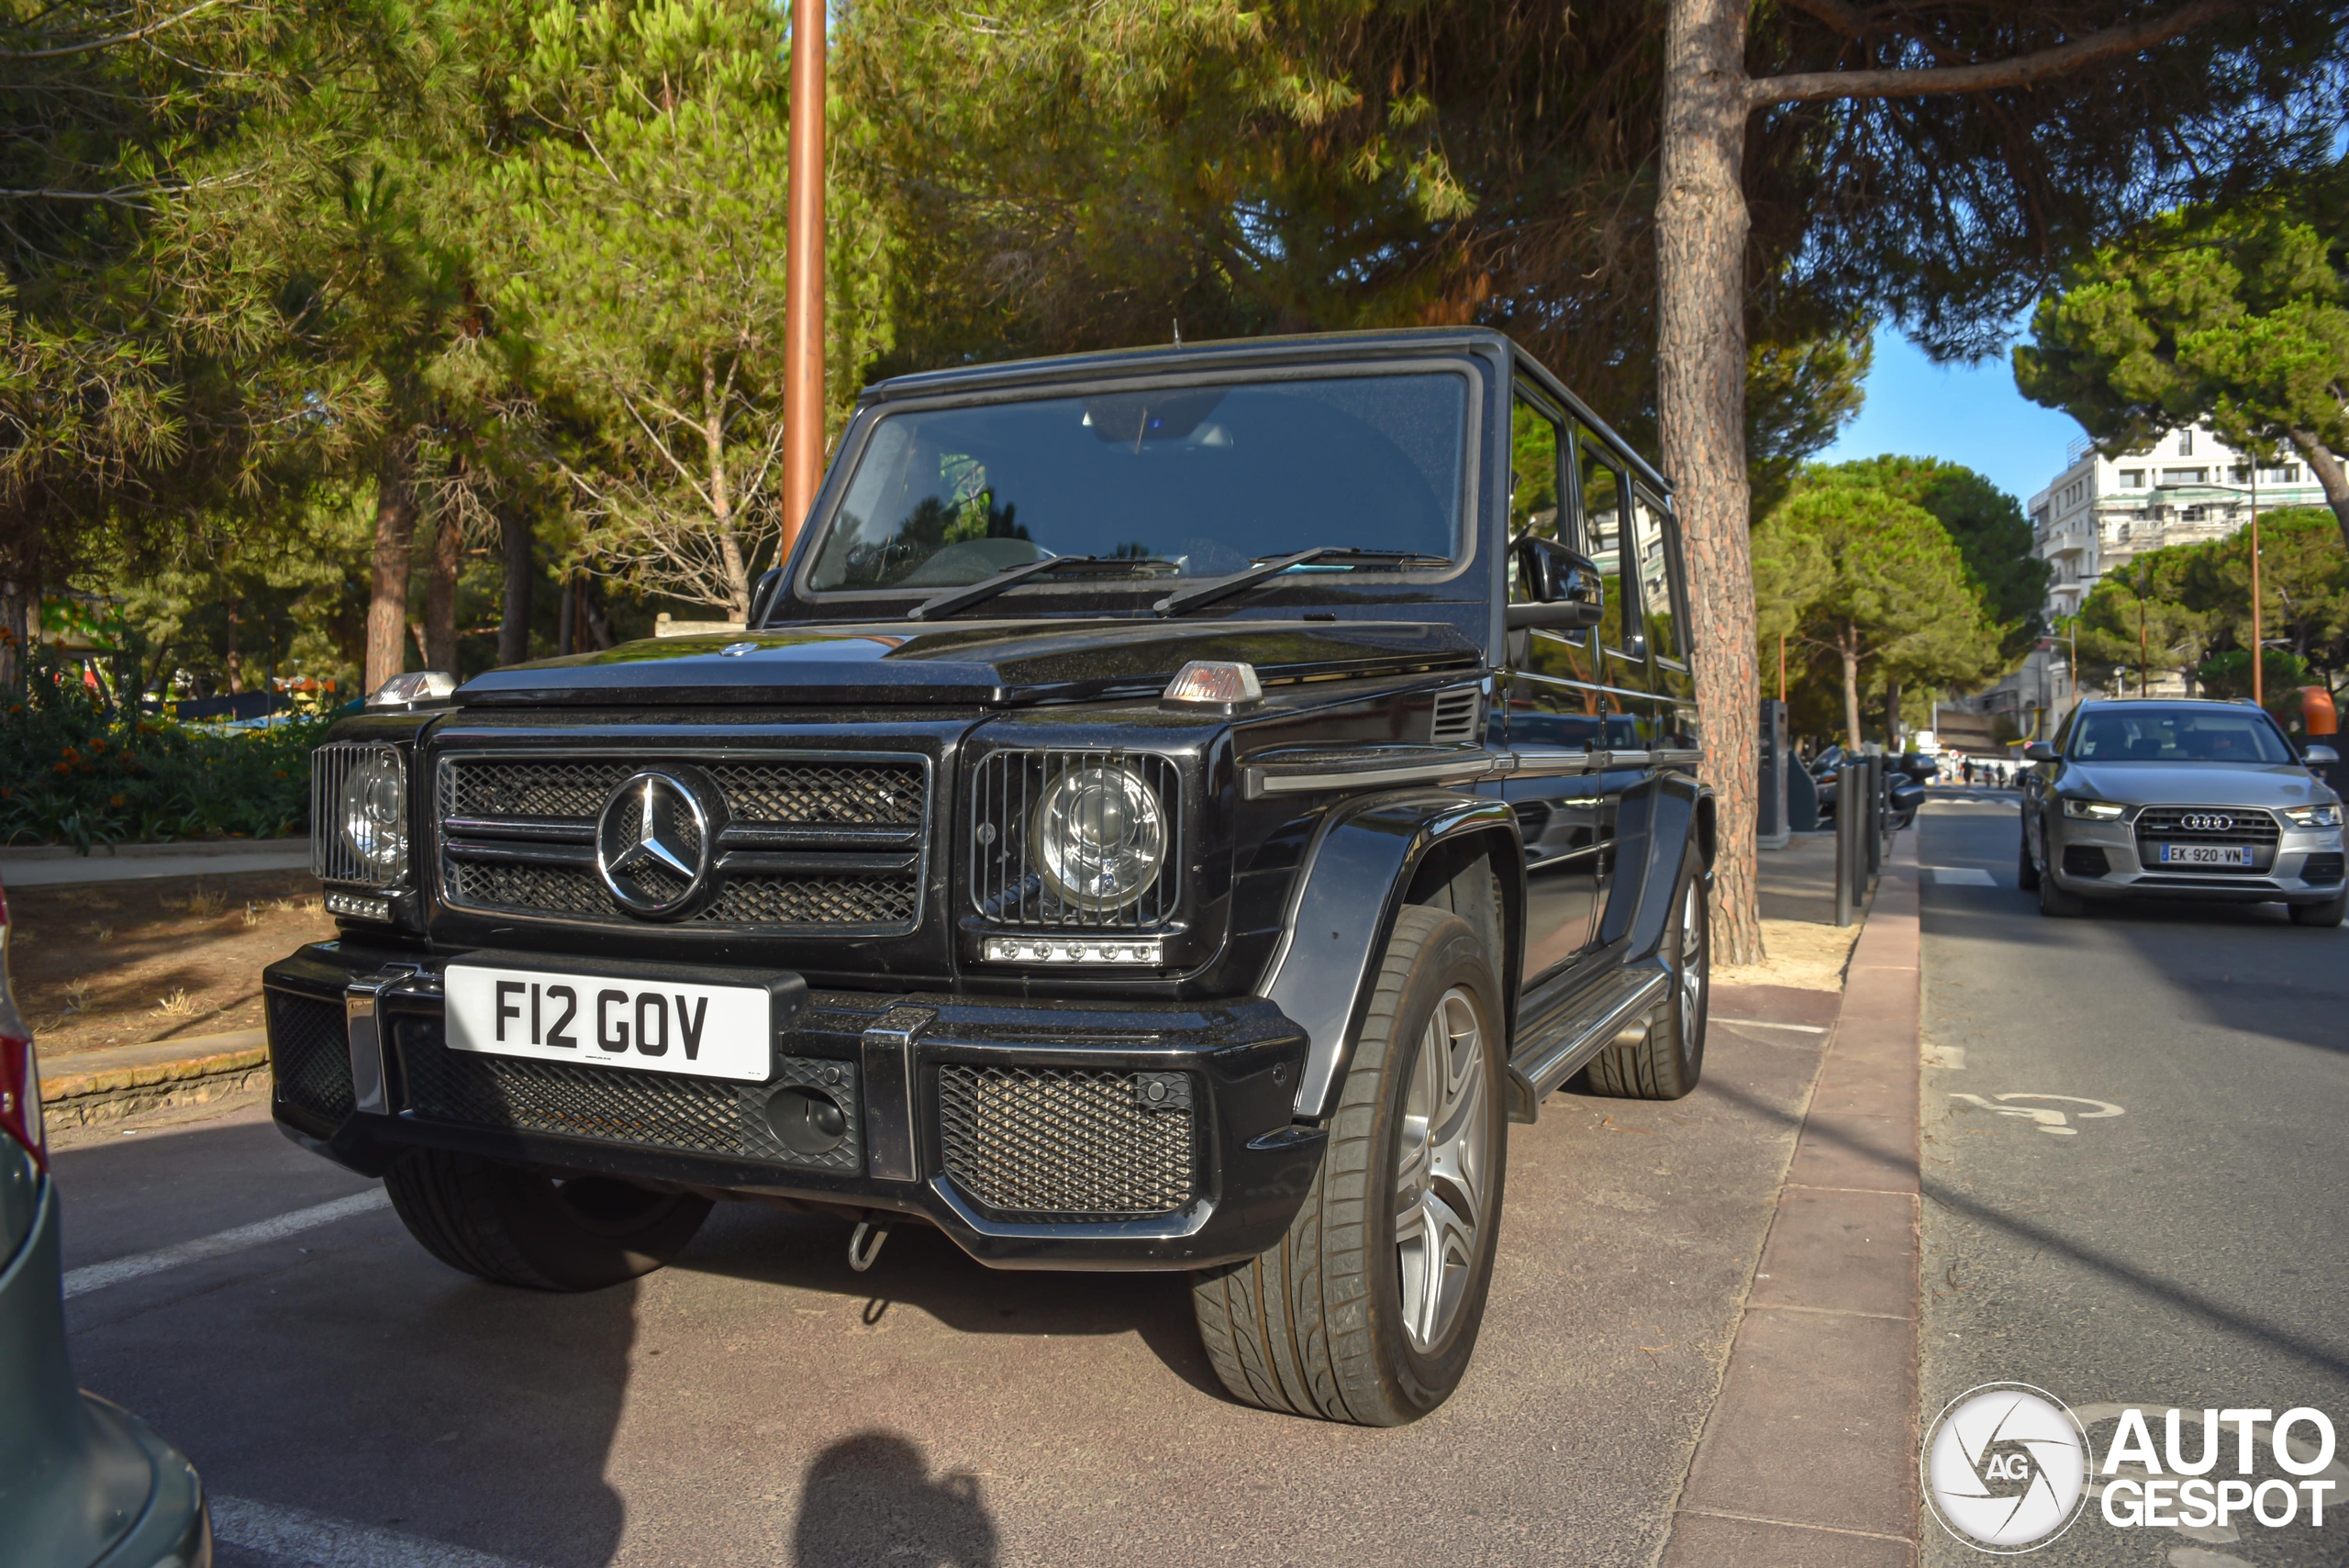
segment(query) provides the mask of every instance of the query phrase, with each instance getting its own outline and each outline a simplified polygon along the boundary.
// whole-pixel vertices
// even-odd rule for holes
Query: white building
[[[2050,633],[2020,668],[1980,696],[1987,711],[2012,712],[2025,738],[2044,738],[2083,695],[2075,682],[2066,624],[2099,581],[2146,550],[2224,537],[2241,528],[2250,518],[2254,486],[2249,462],[2204,425],[2165,433],[2148,450],[2108,459],[2085,439],[2073,443],[2064,470],[2026,505],[2033,533],[2033,553],[2054,567],[2043,615]],[[2256,473],[2256,506],[2261,517],[2280,509],[2325,506],[2324,494],[2306,464],[2290,455]],[[2183,681],[2173,674],[2153,683],[2156,692],[2183,694]]]
[[[2072,445],[2065,469],[2026,506],[2033,528],[2033,552],[2054,566],[2046,613],[2051,627],[2072,616],[2100,577],[2145,550],[2223,537],[2243,527],[2249,517],[2254,480],[2246,459],[2204,427],[2192,427],[2165,434],[2148,450],[2107,459],[2084,439]],[[2324,496],[2307,465],[2289,456],[2256,474],[2257,506],[2261,516],[2281,508],[2325,506]]]

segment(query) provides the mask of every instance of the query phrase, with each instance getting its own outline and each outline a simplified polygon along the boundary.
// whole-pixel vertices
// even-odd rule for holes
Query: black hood
[[[1369,674],[1482,665],[1482,650],[1451,624],[1397,622],[1304,623],[1253,620],[1197,623],[1128,620],[958,624],[949,627],[906,623],[843,624],[638,641],[606,651],[492,671],[465,684],[454,699],[465,706],[794,705],[1019,704],[1154,692],[1191,660],[1242,661],[1254,665],[1266,684],[1308,675]]]

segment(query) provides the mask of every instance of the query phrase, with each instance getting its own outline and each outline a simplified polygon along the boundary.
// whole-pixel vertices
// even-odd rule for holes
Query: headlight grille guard
[[[407,748],[383,741],[329,741],[314,751],[310,802],[312,872],[320,881],[390,888],[411,886],[417,863],[417,846],[412,826],[415,819],[414,783]],[[397,876],[388,878],[361,857],[343,833],[341,797],[345,784],[360,766],[386,754],[402,769],[406,818],[411,828],[406,869]]]
[[[1175,918],[1180,906],[1184,838],[1180,769],[1169,756],[1112,749],[1007,749],[985,753],[972,767],[965,831],[969,858],[968,887],[972,907],[988,924],[1010,929],[1145,931],[1163,929]],[[1031,845],[1040,806],[1057,786],[1093,770],[1121,771],[1138,780],[1158,804],[1163,826],[1163,856],[1157,873],[1132,900],[1116,907],[1091,906],[1056,895],[1042,875]]]

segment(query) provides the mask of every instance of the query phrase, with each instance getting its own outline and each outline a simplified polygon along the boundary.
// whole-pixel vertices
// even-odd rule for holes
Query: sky
[[[2070,416],[2026,401],[2015,387],[2010,363],[2003,354],[1976,365],[1935,365],[1889,325],[1878,329],[1862,411],[1818,461],[1832,462],[1887,454],[1934,457],[1971,466],[2025,505],[2065,467],[2067,446],[2085,435]]]

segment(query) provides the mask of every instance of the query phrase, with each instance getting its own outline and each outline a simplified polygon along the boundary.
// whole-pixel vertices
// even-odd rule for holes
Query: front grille
[[[666,766],[698,771],[723,801],[711,814],[725,820],[711,851],[713,889],[676,924],[685,929],[749,928],[877,935],[900,934],[918,923],[929,790],[929,765],[920,757],[880,755],[853,758],[669,760]],[[638,923],[609,895],[596,869],[594,842],[598,820],[612,792],[639,772],[665,765],[659,758],[457,756],[440,760],[437,799],[443,895],[453,907],[614,924]],[[648,867],[632,873],[639,890],[661,901],[685,894],[685,882]],[[698,851],[699,835],[680,820],[680,843]]]
[[[355,1098],[351,1073],[345,1010],[340,1000],[331,1001],[273,989],[266,993],[269,1050],[275,1093],[284,1103],[338,1126],[355,1112]]]
[[[1167,1215],[1186,1207],[1195,1195],[1196,1139],[1188,1074],[949,1064],[938,1073],[940,1127],[946,1172],[957,1187],[998,1219],[1062,1222],[1118,1221]],[[1154,1087],[1161,1097],[1154,1107],[1144,1099]]]
[[[437,1020],[410,1018],[397,1019],[394,1032],[404,1071],[406,1109],[419,1118],[479,1128],[551,1135],[852,1174],[862,1173],[861,1128],[853,1063],[787,1057],[780,1059],[773,1083],[754,1084],[483,1055],[447,1050]],[[839,1144],[819,1153],[806,1153],[785,1145],[768,1112],[774,1096],[790,1087],[818,1091],[841,1111],[845,1129]]]
[[[2281,834],[2274,817],[2263,810],[2246,807],[2186,806],[2150,806],[2140,809],[2134,827],[2140,862],[2146,871],[2197,875],[2243,874],[2266,869],[2273,863],[2274,849]],[[2159,845],[2165,843],[2250,846],[2252,863],[2246,866],[2198,866],[2163,862]]]
[[[2343,881],[2344,876],[2344,855],[2339,852],[2311,853],[2306,857],[2301,873],[2302,880],[2313,884],[2330,884]]]
[[[1005,751],[984,756],[973,772],[969,836],[972,904],[991,923],[1010,928],[1145,931],[1166,924],[1178,907],[1182,845],[1179,773],[1170,758],[1119,751]],[[1135,781],[1156,805],[1163,858],[1156,876],[1121,901],[1091,897],[1056,886],[1046,875],[1036,840],[1039,817],[1057,794],[1095,778]]]

